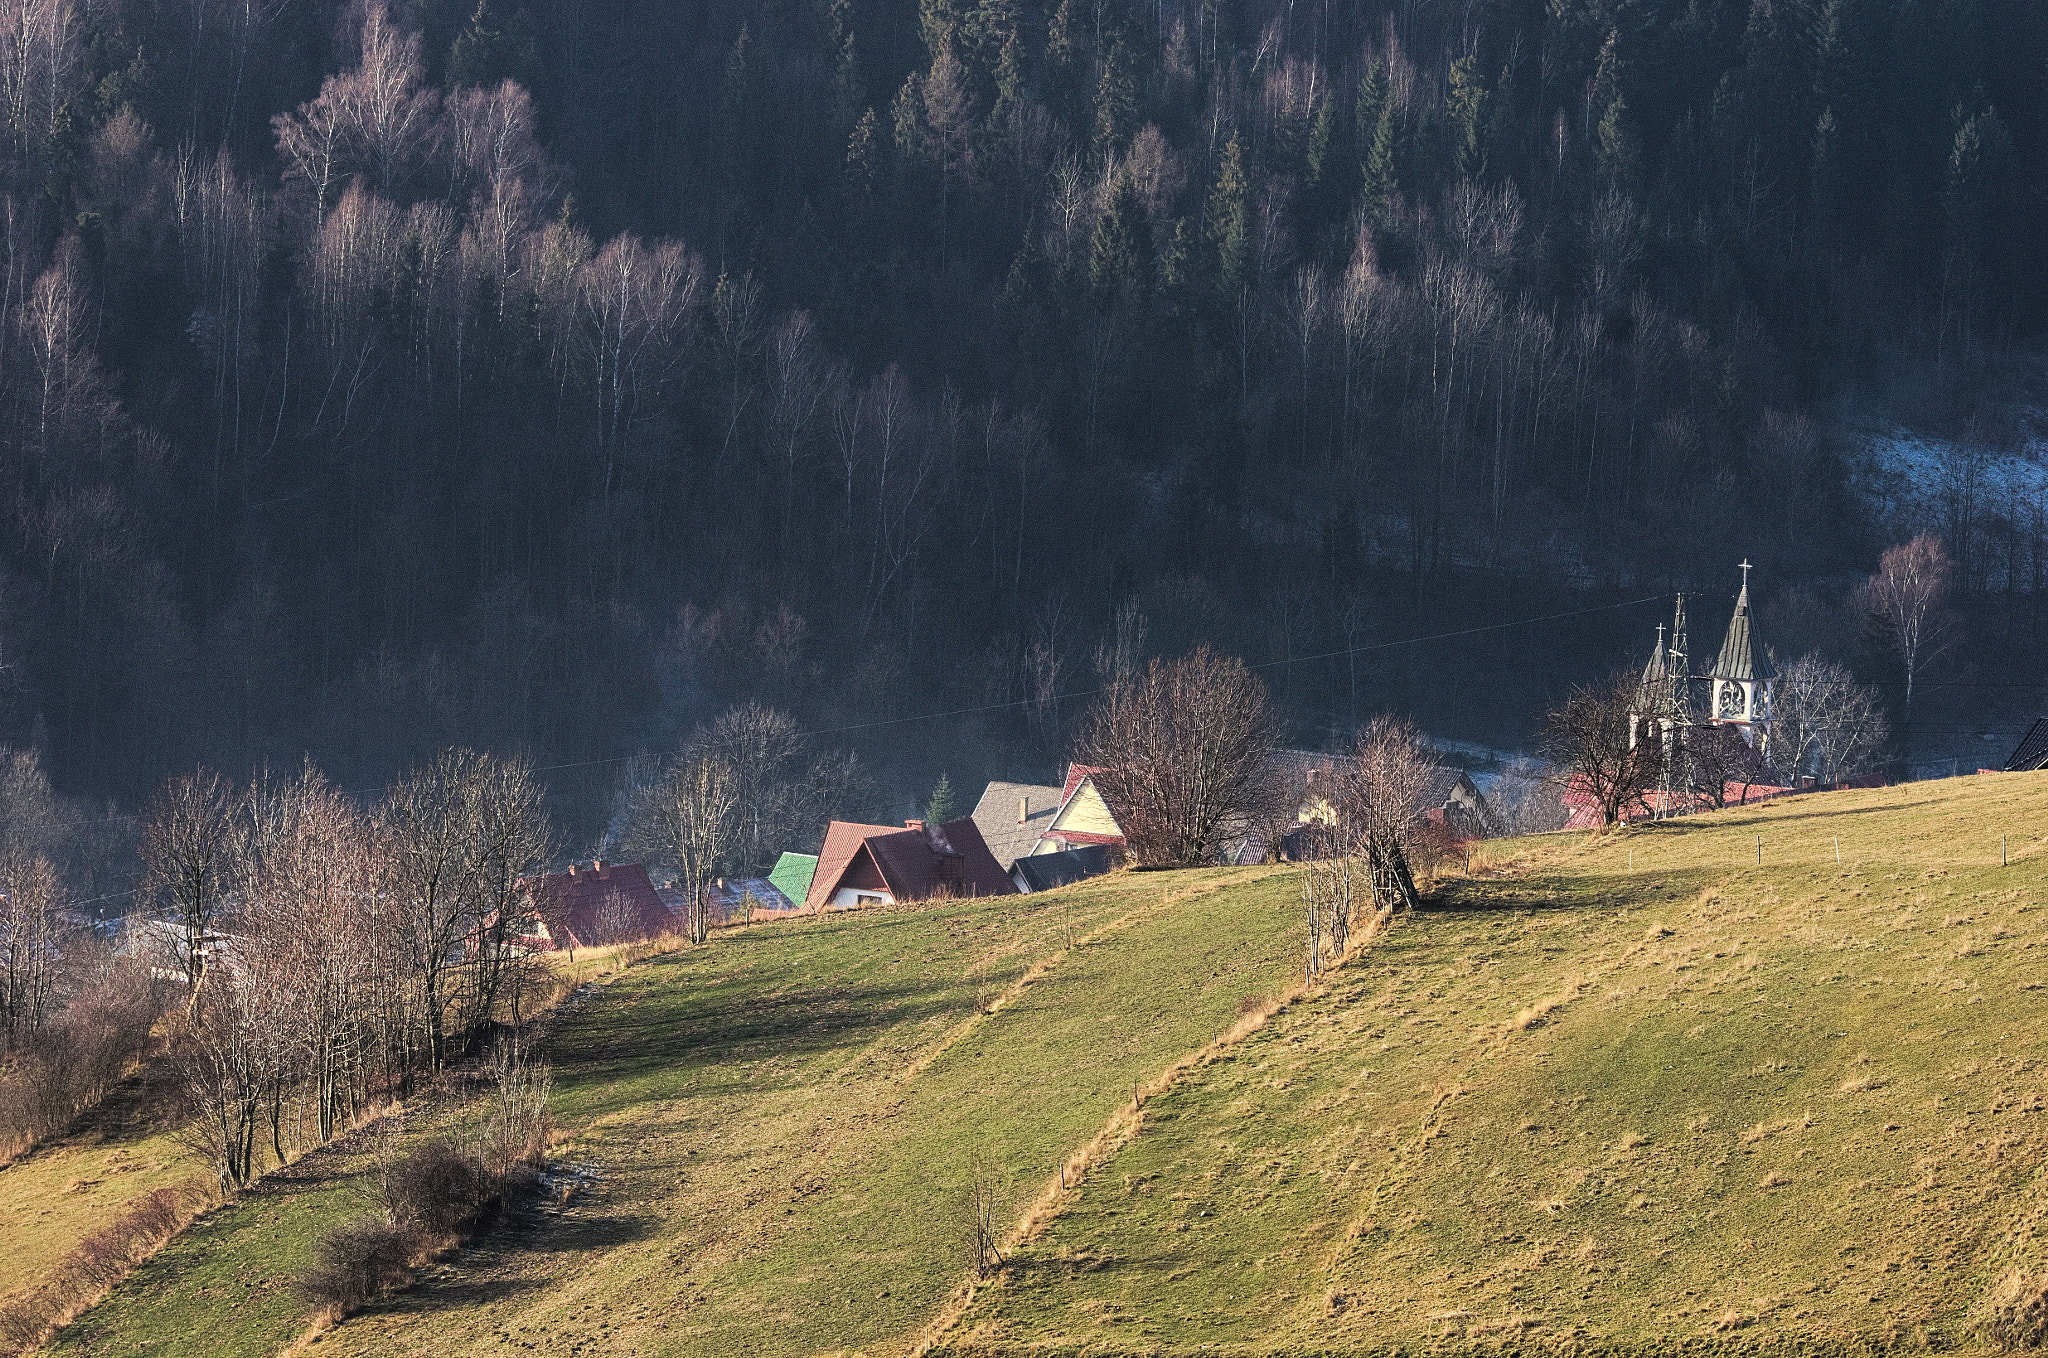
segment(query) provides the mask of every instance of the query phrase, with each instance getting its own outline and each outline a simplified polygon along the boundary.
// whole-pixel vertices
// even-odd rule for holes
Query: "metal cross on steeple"
[[[1746,558],[1739,565],[1743,573],[1742,589],[1746,593],[1748,575],[1752,567]]]

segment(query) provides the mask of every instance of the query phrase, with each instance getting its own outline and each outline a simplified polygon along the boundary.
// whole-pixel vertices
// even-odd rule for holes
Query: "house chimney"
[[[921,819],[910,819],[905,821],[906,829],[921,831],[925,829],[925,821]]]
[[[1029,796],[1020,797],[1018,817],[1018,823],[1023,824],[1028,822],[1029,814]]]
[[[568,866],[567,870],[568,874],[573,877],[578,874],[578,866],[572,861]]]
[[[602,873],[604,865],[601,859],[593,859],[592,872]]]

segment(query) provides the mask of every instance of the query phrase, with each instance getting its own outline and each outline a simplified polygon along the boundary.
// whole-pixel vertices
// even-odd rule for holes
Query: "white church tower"
[[[1709,718],[1714,724],[1735,726],[1753,747],[1767,751],[1771,727],[1771,695],[1775,675],[1768,656],[1751,622],[1747,579],[1752,565],[1746,560],[1739,564],[1744,579],[1718,659],[1706,678],[1710,686]]]

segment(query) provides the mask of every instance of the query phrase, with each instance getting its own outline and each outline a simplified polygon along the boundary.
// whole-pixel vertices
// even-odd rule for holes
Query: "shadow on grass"
[[[623,1079],[666,1073],[680,1081],[688,1072],[767,1049],[778,1057],[800,1058],[820,1054],[886,1028],[917,1025],[934,1016],[965,1013],[969,1007],[967,983],[792,986],[786,976],[772,976],[752,985],[737,980],[704,987],[676,986],[663,995],[625,995],[586,1011],[574,1033],[558,1038],[551,1048],[557,1088],[566,1093],[591,1083],[613,1084]]]
[[[1551,873],[1538,878],[1456,881],[1442,884],[1420,912],[1421,918],[1517,913],[1595,910],[1637,907],[1651,903],[1645,893],[1655,890],[1689,893],[1703,890],[1719,874],[1710,868],[1690,868],[1608,874],[1573,874]]]
[[[499,1278],[481,1279],[458,1276],[433,1281],[393,1295],[359,1314],[369,1316],[397,1316],[430,1314],[505,1303],[542,1290],[546,1285],[544,1280]]]

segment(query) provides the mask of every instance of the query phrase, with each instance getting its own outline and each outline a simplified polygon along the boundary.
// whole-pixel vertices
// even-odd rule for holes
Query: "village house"
[[[1041,892],[1107,873],[1117,864],[1113,850],[1106,846],[1089,845],[1078,848],[1043,854],[1028,854],[1015,860],[1010,871],[1010,879],[1020,893]]]
[[[1030,852],[1037,854],[1049,854],[1087,846],[1099,846],[1122,851],[1126,838],[1113,812],[1093,778],[1102,769],[1070,763],[1057,810]]]
[[[943,898],[1016,894],[1016,889],[985,844],[971,816],[936,825],[913,819],[900,827],[831,822],[803,908],[815,912]]]
[[[657,892],[643,864],[607,864],[598,859],[586,869],[572,862],[565,872],[547,875],[527,883],[532,912],[518,944],[530,951],[553,951],[648,940],[676,932],[681,924]]]
[[[818,855],[787,852],[780,855],[767,880],[798,909],[808,896],[818,863]]]
[[[1032,854],[1064,802],[1061,787],[996,781],[989,782],[970,816],[999,867],[1011,874],[1017,859]]]

